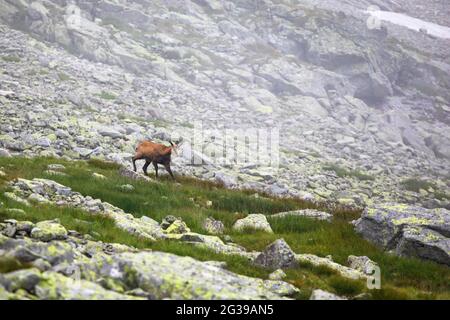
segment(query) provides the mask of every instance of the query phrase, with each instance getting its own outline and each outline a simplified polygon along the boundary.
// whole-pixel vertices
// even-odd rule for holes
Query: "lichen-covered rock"
[[[24,205],[28,206],[30,205],[28,201],[27,200],[20,197],[15,194],[16,193],[10,192],[6,192],[5,191],[4,196],[11,200],[15,201]]]
[[[313,291],[310,297],[310,300],[347,300],[347,299],[334,294],[320,289],[317,289]]]
[[[0,284],[0,301],[3,300],[8,300],[12,298],[12,294],[9,292]]]
[[[240,231],[244,230],[248,228],[249,229],[259,230],[270,233],[273,233],[273,231],[265,215],[261,214],[249,214],[248,216],[242,219],[237,220],[233,226],[234,231],[235,230]]]
[[[350,267],[351,268],[358,270],[367,275],[372,275],[374,272],[377,266],[378,266],[376,262],[372,261],[371,259],[366,256],[358,256],[350,255],[347,260]]]
[[[8,251],[10,256],[13,257],[22,263],[30,263],[39,259],[42,259],[52,265],[56,265],[62,263],[72,263],[77,255],[72,246],[68,243],[61,241],[44,242],[34,241],[28,238],[20,239],[15,239],[7,238],[3,241],[0,241],[0,249]]]
[[[48,242],[54,240],[61,240],[66,238],[68,233],[66,229],[57,221],[46,221],[38,222],[35,226],[31,231],[31,237],[39,240]]]
[[[295,294],[299,293],[300,291],[298,288],[293,285],[283,281],[279,280],[265,280],[263,283],[264,287],[272,292],[279,294],[281,296],[292,296]]]
[[[223,223],[222,222],[211,217],[209,217],[204,221],[203,226],[203,227],[208,233],[213,234],[223,234],[225,227]]]
[[[295,254],[286,242],[282,239],[278,239],[265,248],[255,259],[254,263],[263,267],[273,269],[284,268],[288,268],[295,267],[297,264],[295,257]]]
[[[307,217],[319,220],[331,221],[332,218],[332,214],[325,212],[313,209],[305,209],[303,210],[298,210],[283,212],[278,213],[270,216],[272,218],[282,218],[292,216]]]
[[[443,264],[450,265],[450,211],[442,208],[432,209],[427,209],[410,205],[394,203],[372,204],[365,209],[360,219],[353,222],[356,230],[359,233],[366,239],[387,250],[391,250],[399,255],[406,256],[411,256],[434,261]]]
[[[286,273],[281,269],[278,269],[276,270],[270,274],[269,275],[269,279],[274,280],[281,280],[286,277]]]
[[[367,279],[366,275],[360,271],[349,267],[344,266],[332,261],[331,259],[319,257],[315,255],[309,254],[296,254],[295,258],[298,262],[303,263],[309,263],[315,266],[324,266],[329,268],[337,272],[342,276],[351,279]]]
[[[265,284],[263,280],[239,275],[210,264],[201,262],[188,257],[182,257],[167,253],[157,252],[141,252],[137,253],[124,253],[113,256],[107,259],[101,258],[95,259],[96,268],[93,272],[104,278],[114,279],[125,284],[128,290],[140,288],[157,299],[169,298],[174,299],[282,299],[287,291],[290,295],[293,290],[281,290],[281,284],[274,286]],[[84,267],[91,270],[92,264]]]
[[[12,272],[5,275],[5,277],[10,283],[10,290],[15,291],[19,289],[23,289],[27,291],[33,290],[37,283],[39,283],[41,277],[41,273],[38,269],[32,268],[30,269],[25,269]]]
[[[189,229],[184,221],[178,219],[174,221],[165,229],[165,231],[166,233],[171,234],[181,234],[190,232],[190,229]]]
[[[17,193],[9,193],[11,198],[16,201],[29,205],[29,202],[25,199],[33,194],[46,199],[52,203],[60,205],[76,207],[87,211],[93,214],[98,214],[106,216],[114,220],[117,227],[130,233],[150,240],[163,239],[168,238],[155,220],[148,218],[135,218],[133,215],[126,213],[121,209],[98,199],[93,199],[88,196],[85,197],[79,193],[73,191],[68,187],[51,180],[45,179],[40,179],[36,178],[32,180],[20,179],[10,183]]]
[[[169,216],[164,217],[161,223],[161,228],[165,230],[174,222],[178,219],[182,220],[180,219],[182,218],[176,218],[176,217],[172,215],[167,215]]]
[[[34,290],[36,295],[39,299],[50,300],[130,300],[139,299],[139,298],[104,289],[103,287],[98,284],[84,280],[75,279],[53,272],[45,272],[41,274],[40,281],[35,286]]]

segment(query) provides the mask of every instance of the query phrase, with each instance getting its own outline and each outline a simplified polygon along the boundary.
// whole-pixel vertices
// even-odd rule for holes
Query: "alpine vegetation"
[[[186,0],[128,1],[0,0],[0,300],[306,300],[450,299],[450,57],[448,1],[384,0],[370,1],[263,0],[248,1]],[[183,301],[173,313],[207,317],[217,310]],[[275,312],[269,304],[248,306],[248,312]],[[227,313],[243,310],[224,304]]]

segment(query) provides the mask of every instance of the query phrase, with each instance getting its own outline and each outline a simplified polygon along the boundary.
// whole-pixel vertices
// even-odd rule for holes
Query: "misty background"
[[[146,138],[168,141],[174,132],[187,140],[180,158],[175,159],[174,171],[224,183],[228,186],[260,189],[275,195],[293,195],[308,199],[332,199],[345,204],[361,205],[378,200],[417,203],[429,208],[450,207],[450,34],[449,7],[446,1],[387,0],[369,1],[295,1],[281,0],[229,1],[207,0],[128,1],[0,0],[0,104],[0,143],[8,152],[29,155],[57,155],[73,159],[100,158],[128,164],[137,141]],[[251,163],[221,166],[205,158],[203,165],[192,165],[192,156],[202,159],[204,150],[192,150],[189,143],[195,134],[194,124],[200,120],[205,128],[276,128],[280,131],[279,167],[273,168]],[[219,153],[223,142],[220,136],[213,140],[205,138],[201,147]]]

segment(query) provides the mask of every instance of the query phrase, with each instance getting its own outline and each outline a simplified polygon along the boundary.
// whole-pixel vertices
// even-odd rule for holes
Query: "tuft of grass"
[[[402,185],[406,190],[418,193],[421,189],[426,190],[430,188],[434,188],[435,186],[434,184],[428,181],[416,178],[408,178],[410,179],[403,180],[401,183]]]
[[[13,257],[7,256],[0,256],[0,274],[3,273],[7,273],[19,270],[24,269],[30,268],[30,264],[22,263]]]
[[[357,170],[350,170],[346,169],[334,164],[329,164],[324,166],[323,165],[323,169],[327,171],[334,171],[338,177],[353,177],[358,179],[362,181],[372,181],[376,179],[372,176],[362,172],[363,171]]]
[[[97,96],[105,100],[113,100],[117,99],[117,96],[114,94],[106,91],[102,91],[99,95],[98,93]]]
[[[332,276],[329,280],[329,284],[334,290],[338,295],[349,296],[354,296],[358,294],[363,292],[364,288],[363,283],[360,281],[348,279],[336,276]]]

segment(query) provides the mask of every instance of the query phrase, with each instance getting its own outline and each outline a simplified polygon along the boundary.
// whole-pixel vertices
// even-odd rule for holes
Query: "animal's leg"
[[[174,176],[170,167],[170,164],[166,164],[164,165],[167,172],[169,173],[173,180],[175,180]]]
[[[154,167],[155,171],[156,178],[158,178],[158,164],[155,162],[153,162]]]
[[[148,166],[150,165],[151,161],[147,160],[146,161],[142,169],[143,169],[143,171],[146,176],[148,175],[147,170]]]
[[[138,171],[137,170],[136,165],[136,160],[139,160],[143,158],[137,155],[132,158],[134,172]]]

